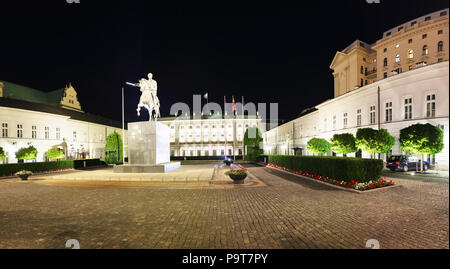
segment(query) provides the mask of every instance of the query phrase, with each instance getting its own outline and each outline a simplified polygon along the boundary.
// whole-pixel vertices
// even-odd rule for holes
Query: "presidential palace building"
[[[347,133],[356,134],[357,128],[387,129],[397,140],[390,154],[402,154],[398,140],[401,129],[417,123],[430,123],[444,130],[444,149],[440,154],[426,156],[426,160],[437,163],[436,169],[448,169],[449,155],[449,18],[449,10],[445,9],[418,18],[386,31],[381,38],[373,44],[368,44],[359,40],[355,41],[343,50],[337,52],[330,66],[334,79],[334,98],[303,111],[299,117],[264,133],[264,151],[268,154],[310,155],[306,147],[308,140],[315,137],[330,139],[334,134]],[[357,152],[356,156],[369,157],[366,153]],[[332,151],[327,155],[335,155]]]

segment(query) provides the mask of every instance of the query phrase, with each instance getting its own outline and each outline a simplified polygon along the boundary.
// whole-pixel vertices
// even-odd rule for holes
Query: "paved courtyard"
[[[0,248],[64,248],[67,239],[78,239],[82,248],[294,248],[364,248],[368,239],[378,239],[381,248],[449,248],[449,182],[431,182],[402,179],[395,180],[401,187],[371,193],[359,194],[339,190],[267,168],[259,167],[247,167],[254,178],[258,178],[262,184],[217,188],[212,184],[188,186],[182,183],[171,185],[135,185],[124,182],[120,184],[91,184],[85,183],[65,184],[44,180],[22,182],[14,179],[0,180]]]

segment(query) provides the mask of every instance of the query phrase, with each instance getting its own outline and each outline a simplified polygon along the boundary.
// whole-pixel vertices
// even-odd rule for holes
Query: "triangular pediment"
[[[335,55],[330,66],[331,69],[334,69],[334,67],[336,64],[338,62],[346,56],[348,55],[342,52],[338,51]]]

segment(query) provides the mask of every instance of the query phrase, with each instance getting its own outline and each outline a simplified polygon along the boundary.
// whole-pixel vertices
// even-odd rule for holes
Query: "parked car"
[[[392,171],[405,171],[403,172],[412,171],[420,171],[420,167],[421,161],[416,156],[404,155],[393,155],[388,158],[388,160],[386,166],[388,168]],[[425,161],[423,167],[424,171],[426,171],[429,167],[429,163]]]

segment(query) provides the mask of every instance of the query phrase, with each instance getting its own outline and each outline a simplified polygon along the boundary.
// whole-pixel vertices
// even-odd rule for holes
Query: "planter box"
[[[247,176],[247,174],[229,174],[229,176],[233,181],[236,184],[243,184],[245,179]]]

